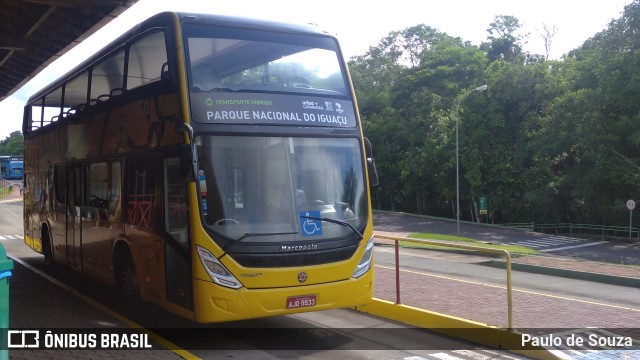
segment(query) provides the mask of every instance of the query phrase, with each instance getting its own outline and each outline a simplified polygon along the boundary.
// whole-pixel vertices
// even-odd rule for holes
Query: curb
[[[11,203],[23,201],[23,199],[21,198],[12,198],[8,199],[4,198],[0,198],[0,204]]]
[[[356,307],[355,310],[388,319],[419,327],[427,330],[490,347],[496,349],[504,350],[540,360],[558,360],[563,358],[544,348],[528,345],[522,346],[522,334],[517,331],[497,328],[481,323],[401,304],[397,304],[384,300],[374,298],[372,302],[366,305]]]
[[[603,283],[607,284],[640,288],[640,278],[634,278],[587,272],[573,270],[561,269],[547,267],[535,265],[512,263],[511,266],[512,270],[527,272],[545,275],[555,276],[588,281]],[[475,264],[504,269],[506,268],[505,262],[500,260],[491,260],[484,262],[477,263]]]

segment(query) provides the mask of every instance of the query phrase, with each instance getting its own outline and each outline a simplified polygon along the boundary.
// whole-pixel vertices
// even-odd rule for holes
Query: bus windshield
[[[233,29],[211,26],[185,26],[190,66],[190,92],[278,92],[331,95],[344,97],[348,94],[344,73],[341,68],[337,50],[337,44],[333,39],[323,36],[311,36],[288,33],[269,33],[265,31]]]
[[[227,241],[260,242],[315,241],[325,239],[351,237],[355,239],[366,223],[367,212],[360,143],[356,138],[338,138],[334,139],[297,137],[257,137],[201,136],[196,138],[199,164],[199,186],[202,204],[202,214],[209,229],[223,236]]]

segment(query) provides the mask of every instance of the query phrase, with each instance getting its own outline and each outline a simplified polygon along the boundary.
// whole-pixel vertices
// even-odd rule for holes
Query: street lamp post
[[[483,91],[487,89],[487,85],[483,85],[468,91],[461,96],[457,103],[456,108],[456,215],[457,235],[460,235],[460,202],[459,179],[459,108],[460,104],[465,97],[472,92],[477,91]]]

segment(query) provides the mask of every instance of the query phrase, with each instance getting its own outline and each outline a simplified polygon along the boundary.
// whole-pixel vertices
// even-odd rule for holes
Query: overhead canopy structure
[[[0,0],[0,101],[13,93],[54,61],[119,15],[137,0]]]

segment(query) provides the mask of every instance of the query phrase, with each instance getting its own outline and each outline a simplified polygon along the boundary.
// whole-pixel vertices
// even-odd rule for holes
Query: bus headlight
[[[219,285],[235,289],[239,288],[243,286],[209,251],[199,246],[196,246],[197,252],[202,263],[212,280]]]
[[[355,270],[352,275],[353,278],[358,278],[363,275],[369,270],[371,266],[374,246],[374,236],[372,235],[368,241],[366,245],[365,250]]]

